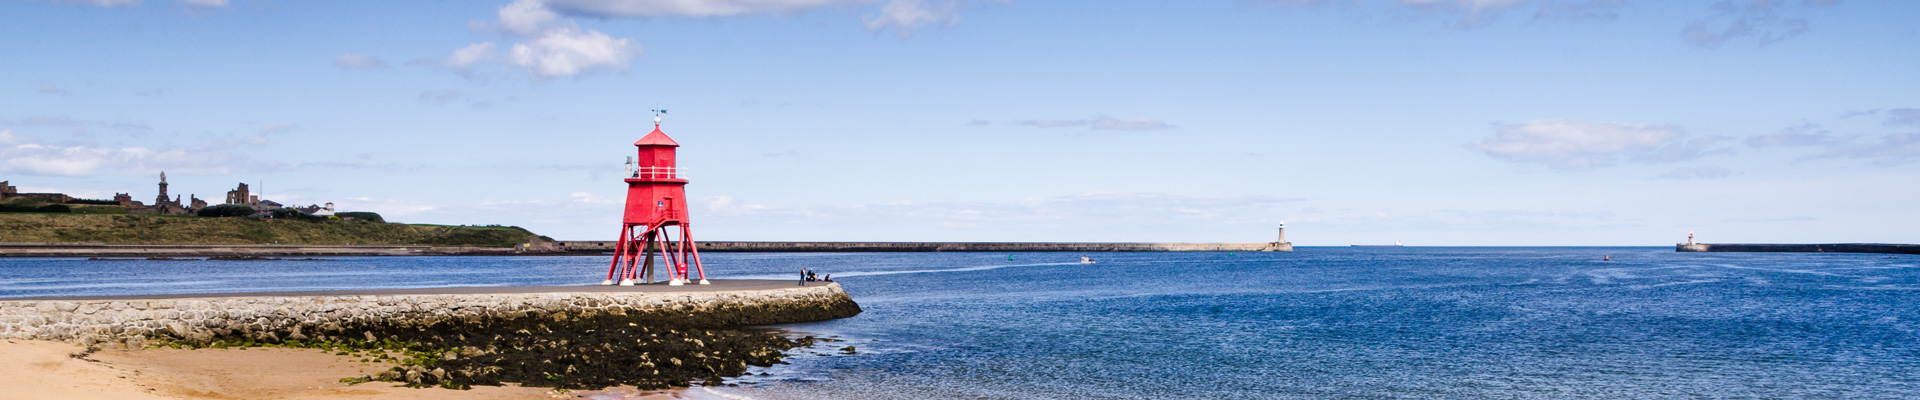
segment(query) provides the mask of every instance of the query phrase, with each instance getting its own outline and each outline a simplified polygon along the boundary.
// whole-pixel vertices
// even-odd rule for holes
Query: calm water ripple
[[[952,253],[704,254],[714,277],[788,279],[804,266],[833,274],[868,311],[857,317],[785,328],[847,340],[798,351],[792,362],[716,392],[757,399],[1104,398],[1628,398],[1671,397],[1920,398],[1920,258],[1856,254],[1674,253],[1671,248],[1303,248],[1293,253],[1088,253],[1101,263],[1077,265],[1078,253]],[[329,261],[90,261],[74,259],[0,259],[0,297],[598,283],[607,261],[599,257],[412,257],[404,258],[336,258]],[[837,348],[856,345],[859,354],[840,355]]]

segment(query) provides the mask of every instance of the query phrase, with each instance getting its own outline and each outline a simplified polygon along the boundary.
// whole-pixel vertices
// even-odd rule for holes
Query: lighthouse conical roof
[[[635,146],[668,146],[677,147],[678,144],[660,130],[657,124],[653,131],[634,143]]]

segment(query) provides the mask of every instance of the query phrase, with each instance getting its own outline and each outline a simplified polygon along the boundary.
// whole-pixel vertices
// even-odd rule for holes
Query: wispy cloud
[[[38,92],[43,94],[58,95],[63,95],[70,94],[70,92],[66,90],[53,85],[43,85],[38,88]]]
[[[1920,108],[1902,108],[1896,109],[1886,110],[1887,118],[1885,122],[1888,125],[1920,126]]]
[[[484,81],[485,77],[477,71],[477,67],[484,63],[500,59],[494,42],[482,42],[470,44],[454,50],[446,56],[438,58],[426,57],[418,58],[408,62],[408,65],[435,68],[451,72],[471,80]]]
[[[1878,143],[1852,144],[1835,144],[1812,158],[1848,158],[1868,160],[1874,164],[1889,166],[1909,164],[1920,160],[1920,133],[1898,133],[1879,137]]]
[[[1746,145],[1753,148],[1782,147],[1823,146],[1836,144],[1851,139],[1834,136],[1828,131],[1823,129],[1818,125],[1810,123],[1791,127],[1775,133],[1748,137],[1745,141]]]
[[[1714,167],[1694,166],[1696,167],[1680,167],[1656,177],[1660,179],[1690,180],[1695,179],[1716,179],[1729,177],[1733,174],[1732,170],[1726,168]]]
[[[1761,47],[1792,38],[1807,32],[1810,28],[1809,20],[1802,15],[1809,9],[1837,4],[1838,1],[1807,0],[1796,4],[1778,0],[1723,0],[1708,6],[1709,15],[1685,26],[1681,32],[1682,39],[1691,44],[1703,48],[1717,48],[1731,41],[1746,38],[1754,38]]]
[[[866,18],[865,27],[872,31],[891,29],[900,37],[910,37],[917,28],[927,25],[940,25],[953,26],[959,23],[959,1],[893,0],[882,6],[879,14]]]
[[[224,153],[168,149],[155,150],[143,147],[103,147],[47,145],[32,143],[18,143],[0,150],[0,172],[48,176],[90,176],[110,170],[115,173],[149,173],[163,170],[190,173],[227,173],[230,157]]]
[[[357,70],[380,69],[385,69],[391,67],[388,63],[374,56],[350,54],[344,54],[334,59],[334,65],[339,68]]]
[[[1034,119],[1015,121],[1014,124],[1037,128],[1057,128],[1086,127],[1090,130],[1131,131],[1142,131],[1171,129],[1175,127],[1163,121],[1147,118],[1117,117],[1102,116],[1090,119]],[[970,122],[968,126],[975,126],[986,125],[988,121],[976,120],[977,124]]]
[[[1267,0],[1258,4],[1297,8],[1318,9],[1336,5],[1349,10],[1395,14],[1412,17],[1402,19],[1408,21],[1428,21],[1439,19],[1451,28],[1468,29],[1489,25],[1509,14],[1530,15],[1535,20],[1611,20],[1618,17],[1618,11],[1631,5],[1625,0]]]
[[[132,7],[141,5],[143,0],[51,0],[55,3],[70,4],[100,7]],[[215,8],[227,6],[230,0],[175,0],[175,2],[183,6],[198,8]]]
[[[1172,129],[1174,126],[1165,122],[1151,119],[1142,118],[1099,117],[1090,122],[1090,130],[1140,131]]]
[[[1554,169],[1573,170],[1612,166],[1624,161],[1636,161],[1653,163],[1687,161],[1710,155],[1729,153],[1726,149],[1712,147],[1725,138],[1714,136],[1691,138],[1678,126],[1601,122],[1566,119],[1550,119],[1496,125],[1494,133],[1466,146],[1496,159],[1515,162],[1542,164]]]

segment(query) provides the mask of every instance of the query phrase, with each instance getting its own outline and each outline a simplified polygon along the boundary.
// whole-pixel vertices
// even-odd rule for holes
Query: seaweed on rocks
[[[343,382],[389,381],[412,387],[438,387],[458,389],[511,382],[524,386],[590,390],[629,385],[644,389],[683,388],[695,382],[719,386],[725,379],[745,374],[750,366],[765,367],[782,363],[788,349],[814,345],[816,338],[788,339],[775,330],[749,327],[755,325],[843,318],[860,313],[859,307],[849,300],[820,303],[726,307],[699,310],[677,308],[610,310],[585,308],[568,311],[535,310],[433,319],[365,319],[346,324],[303,325],[280,331],[242,330],[163,342],[159,345],[178,347],[233,347],[276,346],[324,349],[338,355],[396,364],[390,369],[374,375],[344,378]]]

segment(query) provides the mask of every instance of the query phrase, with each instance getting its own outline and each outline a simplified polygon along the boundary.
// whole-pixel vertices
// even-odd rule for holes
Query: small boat
[[[1082,256],[1081,258],[1080,256],[1080,263],[1083,264],[1093,264],[1097,262],[1091,259],[1091,258],[1086,256]]]
[[[1403,247],[1402,243],[1396,240],[1393,244],[1389,245],[1363,245],[1357,244],[1351,245],[1351,247],[1360,248],[1396,248]]]

